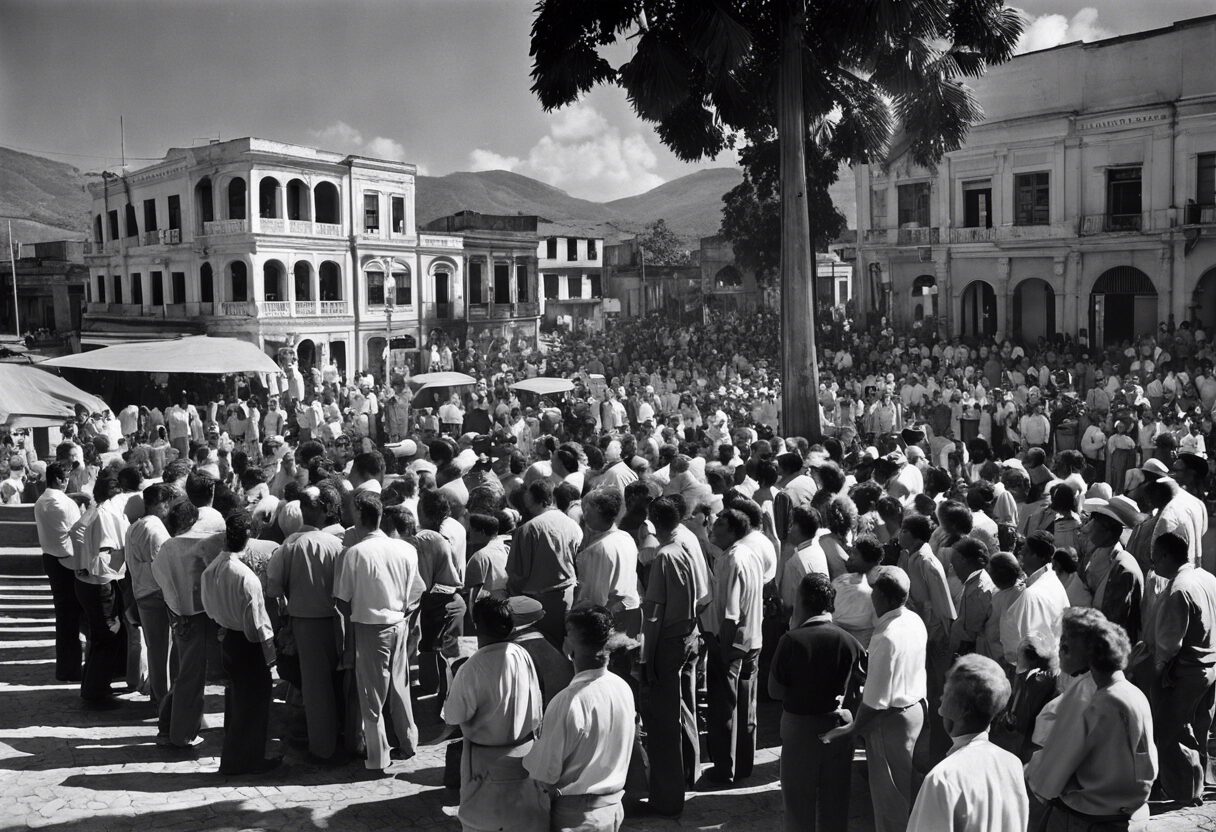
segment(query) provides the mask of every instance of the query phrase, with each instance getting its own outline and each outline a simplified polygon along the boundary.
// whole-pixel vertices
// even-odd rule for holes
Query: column
[[[1006,256],[997,259],[997,285],[993,287],[996,298],[996,330],[1003,337],[1009,337],[1009,312],[1011,296],[1009,288],[1010,266],[1010,260]]]
[[[1075,312],[1076,303],[1074,281],[1070,281],[1067,274],[1067,258],[1063,256],[1056,256],[1053,261],[1053,274],[1055,279],[1051,282],[1054,293],[1056,332],[1076,335],[1076,329],[1071,325]]]
[[[1177,248],[1171,243],[1165,243],[1161,251],[1161,269],[1170,279],[1170,286],[1168,304],[1163,310],[1159,300],[1159,321],[1167,321],[1169,313],[1174,315],[1175,326],[1189,319],[1188,305],[1192,294],[1186,291],[1187,285],[1187,264],[1184,256],[1176,256]]]
[[[941,335],[948,336],[951,332],[951,324],[953,320],[953,310],[949,247],[943,247],[935,258],[935,277],[937,293],[934,304],[936,314],[939,318],[938,330]]]
[[[1081,251],[1072,251],[1068,256],[1065,274],[1067,323],[1070,332],[1079,334],[1080,328],[1089,328],[1089,299],[1083,292],[1084,283],[1083,274],[1083,257]],[[1089,331],[1092,345],[1094,333]]]
[[[256,233],[259,229],[257,224],[259,217],[259,192],[256,186],[252,170],[246,172],[247,191],[246,198],[247,202],[246,213],[247,220],[249,227],[251,233]]]

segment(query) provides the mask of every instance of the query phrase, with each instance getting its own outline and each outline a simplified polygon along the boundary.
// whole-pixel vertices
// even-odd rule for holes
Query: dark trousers
[[[43,552],[42,559],[44,570],[50,585],[55,616],[55,655],[56,659],[55,674],[57,680],[67,682],[81,680],[83,654],[80,638],[82,609],[76,593],[76,578],[69,559],[60,559]]]
[[[122,636],[121,603],[116,585],[112,582],[93,584],[75,580],[75,592],[88,627],[89,639],[81,686],[81,698],[87,701],[97,701],[111,696],[111,680],[122,653]]]
[[[541,603],[544,611],[544,616],[535,626],[557,650],[561,650],[565,639],[565,618],[573,603],[574,586],[565,589],[539,593],[531,596]]]
[[[307,727],[309,752],[321,758],[330,758],[337,752],[340,729],[342,690],[342,677],[337,669],[340,657],[339,637],[340,621],[334,618],[302,618],[293,616],[291,620],[297,643],[302,695]]]
[[[1175,667],[1173,671],[1161,674],[1154,682],[1150,694],[1154,726],[1154,736],[1159,758],[1158,783],[1168,798],[1178,801],[1189,801],[1203,796],[1208,759],[1207,744],[1213,720],[1216,668],[1188,667]]]
[[[159,708],[159,735],[168,737],[173,744],[183,746],[192,742],[201,730],[203,722],[205,685],[207,680],[209,644],[216,642],[217,626],[203,612],[195,615],[177,618],[173,625],[173,648],[178,658],[178,670]]]
[[[421,632],[421,640],[419,646],[419,688],[423,694],[439,693],[441,701],[446,698],[447,678],[445,658],[453,659],[459,655],[459,638],[463,635],[465,614],[467,607],[462,597],[454,593],[427,592],[422,596],[419,612],[419,628]]]
[[[271,677],[261,645],[252,643],[242,633],[226,630],[222,643],[222,663],[230,682],[225,690],[224,707],[224,734],[219,771],[223,774],[241,774],[258,770],[264,761],[268,730],[271,695]]]
[[[650,766],[649,799],[651,807],[662,814],[678,814],[684,807],[685,788],[695,782],[699,768],[699,736],[695,713],[695,670],[700,640],[695,633],[685,637],[660,639],[653,657],[653,679],[646,688],[644,717]]]
[[[708,750],[717,778],[738,780],[744,779],[752,773],[756,743],[757,706],[756,699],[756,677],[759,650],[737,651],[721,645],[717,638],[711,636],[706,639],[708,646],[708,716]]]
[[[851,737],[824,744],[819,739],[819,735],[838,726],[841,722],[835,714],[819,715],[798,715],[784,712],[781,719],[782,755],[780,767],[785,832],[845,832],[848,826],[851,775],[854,744]]]

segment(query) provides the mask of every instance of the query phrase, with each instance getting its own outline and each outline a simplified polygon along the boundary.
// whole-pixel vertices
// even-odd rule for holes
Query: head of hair
[[[382,523],[387,522],[400,538],[413,538],[418,532],[417,520],[410,508],[403,504],[387,506],[383,509]]]
[[[473,513],[468,516],[468,522],[470,530],[474,531],[483,536],[492,538],[499,534],[499,522],[496,516],[488,514],[477,513]]]
[[[733,493],[723,502],[728,508],[736,510],[746,516],[750,529],[757,529],[761,526],[763,515],[761,508],[754,500],[737,493]]]
[[[143,495],[145,510],[170,502],[180,497],[181,493],[176,487],[167,483],[155,483],[144,489]]]
[[[831,494],[838,494],[844,489],[845,481],[845,476],[841,468],[834,462],[824,462],[815,468],[818,480],[824,490]]]
[[[354,495],[353,506],[359,525],[368,529],[375,529],[379,528],[383,513],[383,505],[379,494],[368,490],[360,490]]]
[[[999,552],[991,557],[988,566],[988,571],[998,589],[1006,589],[1014,586],[1022,576],[1022,570],[1015,556],[1008,552]]]
[[[1026,537],[1024,548],[1045,564],[1051,562],[1055,547],[1053,534],[1044,530],[1036,530]]]
[[[1179,566],[1189,561],[1189,545],[1187,539],[1175,532],[1167,532],[1157,537],[1153,543],[1154,548],[1160,550],[1171,562]]]
[[[120,492],[119,480],[116,474],[110,469],[105,469],[100,472],[94,484],[92,495],[95,503],[100,504],[112,498]]]
[[[900,520],[904,517],[905,511],[904,507],[900,500],[889,495],[884,495],[877,502],[875,506],[880,518],[888,522],[892,520]]]
[[[970,536],[965,536],[953,543],[953,550],[976,568],[981,569],[985,568],[990,560],[987,548],[980,540]]]
[[[865,514],[875,509],[878,501],[884,495],[881,486],[872,481],[864,481],[854,486],[850,491],[850,496],[853,500],[859,513]]]
[[[548,480],[542,479],[538,479],[529,484],[526,489],[527,495],[532,502],[541,507],[546,507],[553,504],[553,486]]]
[[[169,510],[166,522],[166,528],[171,535],[176,536],[185,532],[194,526],[198,518],[198,509],[189,499],[181,498],[173,502]]]
[[[782,474],[786,476],[798,474],[802,470],[804,463],[803,457],[797,453],[789,452],[778,455],[776,459],[777,464]]]
[[[798,586],[798,597],[807,615],[816,615],[833,612],[836,590],[829,577],[817,572],[812,572],[804,575]]]
[[[191,467],[188,461],[181,459],[177,459],[165,465],[162,475],[163,482],[176,482],[188,477],[191,471]]]
[[[969,654],[959,658],[947,673],[946,682],[953,692],[956,702],[967,717],[981,724],[989,724],[1002,712],[1009,700],[1011,687],[1006,674],[998,664],[990,658],[976,654]]]
[[[858,535],[854,542],[854,551],[863,562],[871,566],[880,564],[884,556],[883,546],[875,536],[870,534]]]
[[[225,545],[227,550],[233,552],[240,552],[245,548],[248,542],[253,524],[252,516],[245,508],[235,508],[225,516]]]
[[[520,518],[518,512],[512,508],[504,508],[495,512],[494,515],[498,524],[498,534],[509,534],[513,532],[517,526]]]
[[[681,508],[671,496],[662,496],[652,501],[647,508],[647,516],[657,531],[663,533],[669,533],[679,524],[682,517]]]
[[[1075,638],[1085,645],[1090,667],[1104,673],[1112,673],[1122,670],[1126,667],[1131,648],[1126,631],[1119,625],[1109,621],[1100,611],[1092,608],[1073,606],[1063,612],[1062,632]]]
[[[718,516],[718,521],[722,522],[730,532],[735,539],[741,539],[750,533],[752,527],[746,515],[737,509],[733,508],[725,508]]]
[[[554,503],[559,510],[564,512],[572,505],[579,501],[580,492],[578,488],[569,482],[564,481],[559,483],[553,488],[553,495]],[[620,494],[616,488],[599,490],[610,491]]]
[[[1066,483],[1060,483],[1051,488],[1050,501],[1050,507],[1057,512],[1076,512],[1078,505],[1078,493],[1072,486]]]
[[[617,488],[602,488],[594,490],[587,494],[583,501],[585,513],[588,509],[595,512],[604,522],[612,523],[620,513],[624,504],[624,497]]]
[[[599,655],[606,656],[608,649],[608,644],[613,632],[613,619],[611,613],[602,606],[591,606],[571,611],[566,618],[566,624],[576,641],[585,648]]]
[[[211,503],[214,499],[218,480],[214,477],[204,472],[195,471],[188,476],[185,487],[187,498],[197,506],[202,507]]]
[[[938,515],[940,522],[952,532],[960,534],[968,534],[972,530],[973,518],[971,510],[964,504],[955,500],[948,500],[939,506]]]
[[[901,524],[901,529],[923,543],[927,543],[932,535],[933,527],[931,520],[926,516],[919,514],[910,514],[903,517]]]
[[[383,476],[385,468],[385,462],[383,456],[377,451],[368,451],[356,455],[352,462],[352,471],[358,474],[366,480],[375,479]]]
[[[763,488],[771,487],[776,484],[779,478],[779,472],[775,463],[770,460],[762,459],[756,463],[754,477],[757,483]]]
[[[816,536],[821,526],[821,515],[815,508],[808,506],[797,506],[790,512],[790,521],[792,526],[796,526],[803,537],[810,539]]]
[[[838,494],[826,505],[825,519],[830,532],[839,536],[843,537],[854,531],[857,525],[858,515],[857,508],[852,499],[844,495]]]
[[[898,607],[906,603],[910,589],[909,578],[904,570],[895,566],[878,566],[875,571],[874,578],[871,584],[873,592],[879,593],[893,606]]]
[[[70,463],[60,462],[56,461],[49,464],[46,470],[46,482],[49,487],[61,488],[67,482],[70,471]]]
[[[1079,568],[1079,557],[1076,549],[1072,547],[1056,548],[1052,556],[1052,564],[1061,572],[1065,574],[1075,574]]]
[[[991,483],[985,481],[981,481],[973,484],[968,490],[967,495],[967,504],[970,510],[974,512],[979,511],[985,511],[995,500],[995,494]]]
[[[478,599],[474,605],[473,618],[478,631],[486,634],[495,639],[500,640],[508,638],[514,629],[514,624],[508,599],[500,596],[492,595]]]
[[[452,505],[446,494],[440,491],[428,490],[421,493],[418,503],[418,510],[420,515],[424,515],[437,526],[452,515]]]
[[[122,467],[118,472],[118,482],[122,491],[127,492],[131,492],[138,491],[142,481],[142,477],[139,469],[130,465]]]

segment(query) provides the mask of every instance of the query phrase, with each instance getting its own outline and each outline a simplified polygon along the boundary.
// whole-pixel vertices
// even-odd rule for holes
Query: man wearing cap
[[[457,671],[441,714],[447,724],[460,727],[463,735],[461,765],[459,818],[465,831],[494,830],[528,832],[544,828],[548,820],[549,798],[523,768],[523,759],[532,747],[542,713],[542,697],[533,663],[527,651],[511,641],[514,620],[508,600],[487,595],[475,604],[473,615],[477,627],[479,648]]]
[[[508,599],[514,627],[511,636],[511,641],[527,651],[532,660],[540,687],[543,705],[547,710],[550,700],[568,686],[574,675],[574,669],[569,658],[550,643],[536,625],[545,615],[544,609],[536,599],[525,596],[513,596]]]
[[[1084,528],[1090,547],[1090,554],[1085,567],[1085,583],[1093,592],[1093,607],[1102,612],[1108,619],[1124,628],[1132,645],[1139,640],[1141,629],[1141,604],[1145,587],[1144,575],[1137,561],[1121,544],[1120,539],[1125,530],[1138,524],[1143,518],[1132,500],[1124,496],[1118,496],[1101,505],[1091,508],[1089,514],[1090,521]]]
[[[520,526],[514,533],[507,565],[509,591],[514,595],[527,595],[540,601],[546,612],[539,626],[554,647],[562,645],[564,619],[573,602],[576,581],[575,558],[583,538],[580,526],[554,506],[552,488],[547,480],[538,480],[528,485],[524,492],[525,505],[532,519]]]

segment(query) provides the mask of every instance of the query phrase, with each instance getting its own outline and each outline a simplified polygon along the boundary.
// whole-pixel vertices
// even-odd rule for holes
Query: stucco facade
[[[971,131],[965,147],[944,157],[935,171],[912,165],[896,137],[888,164],[856,167],[859,238],[855,295],[860,313],[888,317],[906,328],[919,318],[932,317],[944,333],[967,336],[999,334],[1028,341],[1057,331],[1076,335],[1083,329],[1097,342],[1119,342],[1154,330],[1160,321],[1198,319],[1209,329],[1216,326],[1216,69],[1216,16],[1178,23],[1169,28],[1087,44],[1076,43],[1017,57],[970,83],[987,117]]]

